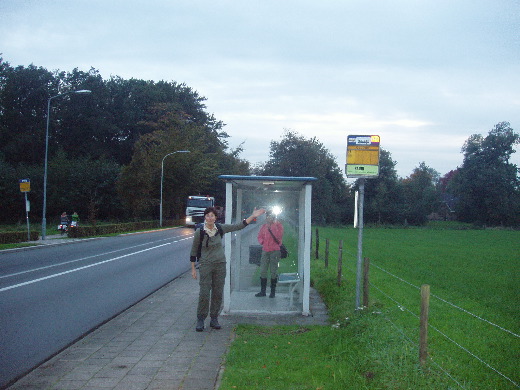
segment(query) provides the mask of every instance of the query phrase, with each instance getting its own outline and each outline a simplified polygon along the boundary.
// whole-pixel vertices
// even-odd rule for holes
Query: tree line
[[[224,185],[218,178],[219,174],[248,174],[250,164],[239,157],[241,149],[229,150],[223,123],[207,112],[204,98],[185,84],[162,81],[127,80],[114,76],[105,81],[94,68],[86,72],[75,69],[69,72],[48,70],[34,65],[12,67],[0,57],[0,193],[2,197],[1,222],[12,223],[24,219],[25,211],[18,185],[19,179],[29,178],[31,183],[31,216],[38,221],[42,213],[43,185],[47,111],[49,98],[77,90],[90,90],[90,94],[69,94],[52,99],[50,108],[48,142],[47,216],[49,220],[65,211],[70,213],[74,210],[93,221],[98,219],[127,220],[158,218],[160,198],[161,163],[165,155],[178,150],[189,150],[189,153],[171,155],[164,160],[164,200],[164,216],[181,217],[184,200],[188,194],[223,193]]]
[[[218,176],[222,174],[300,176],[313,176],[318,179],[313,186],[313,224],[351,224],[354,213],[354,193],[358,184],[349,185],[333,156],[316,137],[306,138],[293,130],[285,130],[280,140],[271,140],[269,159],[264,163],[253,166],[240,156],[243,148],[230,149],[224,123],[206,111],[205,99],[185,84],[163,81],[128,80],[115,76],[103,80],[97,70],[50,71],[34,65],[13,67],[0,56],[0,192],[2,207],[0,223],[24,222],[25,208],[18,184],[19,179],[31,179],[31,218],[38,222],[42,213],[44,158],[48,101],[53,96],[49,110],[47,216],[49,221],[63,212],[77,211],[86,221],[159,219],[161,166],[164,167],[163,218],[182,218],[187,194],[212,194],[223,205],[225,186]],[[485,136],[474,134],[460,147],[464,157],[462,165],[442,176],[423,162],[406,178],[398,178],[390,151],[381,150],[379,178],[367,180],[365,187],[365,221],[369,223],[423,225],[429,218],[454,219],[482,225],[520,226],[520,184],[518,167],[509,161],[520,138],[507,122],[500,122]],[[90,95],[68,93],[76,90],[90,90]],[[190,153],[168,154],[187,149]]]
[[[518,167],[509,161],[515,145],[519,144],[520,136],[510,126],[509,122],[499,122],[485,137],[478,134],[471,135],[462,146],[463,164],[441,177],[439,173],[422,162],[413,171],[409,177],[396,180],[395,165],[389,153],[383,153],[383,161],[386,171],[380,178],[367,181],[365,190],[368,194],[369,203],[368,208],[369,220],[387,223],[408,223],[421,226],[430,218],[449,220],[456,220],[473,224],[477,226],[520,226],[520,180]],[[383,207],[384,204],[391,204],[391,207]]]

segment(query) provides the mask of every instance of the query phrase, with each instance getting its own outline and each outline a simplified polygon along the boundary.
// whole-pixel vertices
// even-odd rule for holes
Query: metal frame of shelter
[[[234,273],[240,274],[237,264],[245,264],[244,259],[247,255],[246,247],[248,242],[240,243],[247,240],[241,237],[250,227],[236,233],[233,239],[226,239],[224,244],[227,261],[227,273],[224,291],[223,314],[243,313],[244,312],[273,314],[294,313],[300,313],[305,316],[310,315],[309,299],[310,287],[311,220],[311,206],[312,182],[318,179],[311,177],[257,176],[222,175],[218,177],[226,182],[226,195],[225,218],[226,223],[236,223],[249,215],[242,214],[252,212],[247,204],[246,194],[256,194],[267,198],[287,195],[294,197],[295,209],[291,210],[297,219],[297,253],[290,254],[297,257],[297,271],[293,274],[280,274],[277,292],[277,299],[256,298],[250,290],[245,296],[237,287],[238,282]],[[279,287],[285,287],[288,292],[279,295]],[[265,204],[256,204],[255,207],[263,207]],[[298,294],[294,300],[294,293],[296,289]],[[280,307],[283,300],[287,306]]]

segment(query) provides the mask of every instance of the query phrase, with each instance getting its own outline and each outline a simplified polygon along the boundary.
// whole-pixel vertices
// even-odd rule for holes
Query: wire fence
[[[520,384],[516,381],[507,375],[500,369],[494,366],[468,347],[459,342],[455,341],[454,337],[447,336],[447,332],[441,330],[437,327],[429,324],[428,328],[433,330],[446,341],[465,353],[468,357],[476,361],[517,388],[520,388]],[[441,304],[447,305],[452,308],[476,320],[491,326],[498,331],[508,337],[512,337],[517,343],[520,335],[506,328],[476,314],[435,294],[429,294]],[[400,312],[406,313],[414,317],[415,319],[420,320],[420,316],[392,294],[384,290],[384,288],[370,280],[369,287],[385,298],[392,302],[396,305]],[[414,284],[374,263],[372,259],[370,261],[370,267],[400,283],[420,291],[421,287]],[[396,330],[396,331],[406,342],[410,343],[419,348],[418,342],[408,335],[406,330],[387,314],[381,312]],[[459,380],[438,362],[429,355],[428,361],[450,379],[460,388],[467,388]],[[343,249],[343,253],[344,257],[356,259],[356,255]],[[346,267],[350,273],[355,274],[355,270]]]
[[[415,347],[417,347],[417,343],[409,337],[406,334],[402,328],[401,328],[396,324],[387,316],[385,316],[386,320],[389,321],[396,330],[396,332],[400,334],[402,338],[406,340],[407,342]],[[431,363],[437,368],[445,375],[458,385],[459,387],[464,389],[465,387],[445,369],[440,365],[432,359],[430,358]],[[410,313],[413,314],[415,317],[415,313]]]
[[[477,315],[472,313],[465,309],[434,294],[431,294],[431,296],[446,304],[450,305],[450,306],[459,310],[479,320],[487,323],[503,331],[512,335],[517,338],[520,338],[520,335],[511,331],[492,322]],[[375,267],[381,271],[387,274],[408,285],[420,290],[420,287],[413,284],[405,280],[400,277],[395,275],[372,262],[371,265]]]

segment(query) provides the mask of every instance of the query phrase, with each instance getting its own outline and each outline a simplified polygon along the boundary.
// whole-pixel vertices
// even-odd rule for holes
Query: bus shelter
[[[311,206],[312,182],[317,179],[312,177],[254,176],[222,175],[218,177],[226,181],[226,194],[225,219],[226,223],[237,223],[250,215],[254,208],[264,208],[273,212],[284,227],[283,243],[289,251],[288,257],[280,260],[278,271],[278,280],[275,298],[269,298],[270,283],[268,278],[268,292],[266,297],[258,297],[254,295],[260,291],[260,267],[261,247],[258,242],[258,233],[266,218],[265,213],[243,230],[226,235],[224,244],[227,261],[227,274],[224,292],[223,314],[244,313],[257,313],[274,314],[297,313],[309,315],[311,231]]]

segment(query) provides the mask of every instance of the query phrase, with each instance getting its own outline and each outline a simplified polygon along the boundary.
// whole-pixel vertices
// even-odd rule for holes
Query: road
[[[50,245],[13,252],[0,251],[0,388],[16,378],[26,373],[82,336],[142,299],[189,269],[189,251],[192,243],[193,229],[179,228],[147,233],[80,241],[64,245]]]

